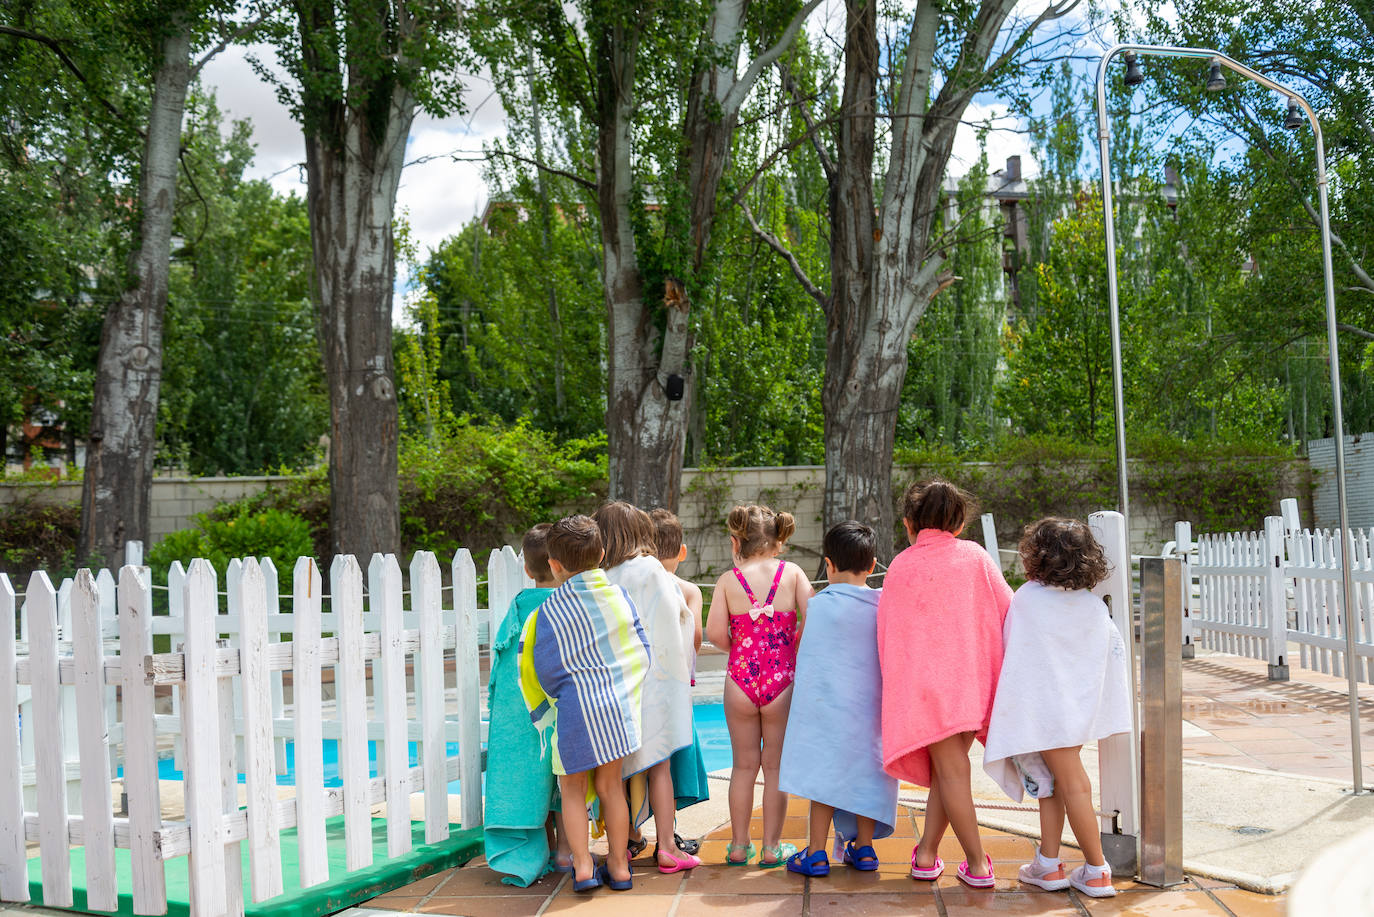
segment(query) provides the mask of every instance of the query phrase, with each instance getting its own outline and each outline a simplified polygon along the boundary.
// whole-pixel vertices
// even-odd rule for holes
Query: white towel
[[[1069,590],[1029,581],[1014,594],[1004,625],[1004,653],[984,755],[984,769],[1014,801],[1023,799],[1023,784],[1012,756],[1079,745],[1132,729],[1126,646],[1103,601],[1086,590]]]
[[[674,752],[691,744],[693,739],[691,680],[691,659],[694,629],[691,615],[675,579],[654,556],[638,556],[605,571],[608,579],[628,593],[637,611],[652,654],[650,669],[643,686],[642,746],[624,759],[622,773],[627,778],[669,758]]]

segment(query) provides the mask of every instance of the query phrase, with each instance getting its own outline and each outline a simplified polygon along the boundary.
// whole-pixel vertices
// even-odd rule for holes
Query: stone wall
[[[171,532],[190,527],[193,516],[219,504],[260,492],[273,483],[289,479],[276,476],[202,478],[178,477],[158,477],[153,480],[150,523],[152,543],[156,543]],[[75,482],[64,482],[55,484],[37,485],[16,484],[0,486],[0,506],[25,501],[40,503],[80,503],[82,484]]]

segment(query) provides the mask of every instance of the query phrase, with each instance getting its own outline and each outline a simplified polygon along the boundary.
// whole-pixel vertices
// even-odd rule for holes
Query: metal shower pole
[[[1358,689],[1355,670],[1356,652],[1352,574],[1350,565],[1352,536],[1349,526],[1346,491],[1344,433],[1328,203],[1328,186],[1323,137],[1319,121],[1305,97],[1217,51],[1212,49],[1124,44],[1117,44],[1107,51],[1100,62],[1096,80],[1096,99],[1112,347],[1113,383],[1120,510],[1125,518],[1129,540],[1129,520],[1119,305],[1109,152],[1110,132],[1106,107],[1106,72],[1113,57],[1128,52],[1146,56],[1213,59],[1229,70],[1276,91],[1303,109],[1314,132],[1324,277],[1326,317],[1335,433],[1336,474],[1342,579],[1342,608],[1344,617],[1354,793],[1364,792],[1359,726]]]

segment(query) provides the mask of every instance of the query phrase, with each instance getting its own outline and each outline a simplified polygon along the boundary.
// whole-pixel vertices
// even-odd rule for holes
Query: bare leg
[[[927,869],[933,866],[938,856],[939,847],[949,823],[941,798],[938,775],[932,769],[931,782],[928,792],[925,817],[919,842],[915,852],[914,865]]]
[[[857,816],[857,835],[855,841],[855,847],[872,846],[876,826],[876,820],[863,816]]]
[[[601,810],[606,829],[608,848],[606,864],[611,877],[616,880],[628,879],[631,875],[627,849],[629,826],[629,812],[621,776],[621,758],[601,765],[595,769],[593,778],[596,791],[601,803]]]
[[[741,852],[733,858],[742,862],[744,857],[743,851],[749,845],[749,832],[753,807],[755,781],[761,765],[761,746],[762,728],[759,711],[732,680],[727,677],[723,693],[725,713],[732,749],[732,768],[728,796],[733,846]]]
[[[827,851],[834,811],[834,807],[825,805],[812,800],[810,804],[809,846],[807,851],[808,855],[820,851]]]
[[[781,754],[790,706],[792,691],[790,686],[775,699],[760,710],[762,725],[762,739],[761,760],[764,780],[763,813],[764,845],[775,848],[780,842],[789,797],[778,788]],[[766,862],[776,861],[770,857]],[[762,855],[759,862],[765,862]]]
[[[1056,781],[1055,795],[1038,800],[1041,838],[1039,848],[1041,855],[1052,860],[1059,856],[1061,840],[1065,819],[1065,809],[1060,795],[1061,790]]]
[[[1088,864],[1095,866],[1105,865],[1099,825],[1094,810],[1091,783],[1083,767],[1080,756],[1081,746],[1043,751],[1042,756],[1054,777],[1054,798],[1059,799],[1070,826]]]
[[[674,786],[672,781],[670,761],[666,760],[650,768],[647,777],[648,781],[649,799],[655,822],[658,852],[660,858],[665,856],[673,860],[685,858],[685,854],[677,847],[674,836],[675,803]],[[670,867],[674,864],[660,859],[658,864]]]
[[[588,822],[585,804],[588,772],[574,773],[557,777],[563,802],[562,823],[570,852],[576,881],[583,881],[592,878],[595,868],[594,861],[589,851]]]
[[[969,749],[973,739],[971,731],[949,737],[933,744],[929,748],[933,769],[938,775],[939,793],[944,812],[964,851],[970,877],[982,877],[988,875],[988,867],[978,828],[976,813],[971,796]]]

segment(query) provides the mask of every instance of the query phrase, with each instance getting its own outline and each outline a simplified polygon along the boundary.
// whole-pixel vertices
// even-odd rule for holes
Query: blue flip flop
[[[600,877],[601,868],[593,871],[593,875],[589,878],[584,880],[577,880],[574,875],[573,888],[573,892],[590,892],[602,886],[602,881]]]
[[[632,889],[633,885],[633,880],[632,876],[624,880],[616,880],[610,875],[608,867],[604,862],[597,869],[598,884],[603,884],[614,891],[626,891]]]
[[[808,849],[790,855],[786,860],[786,869],[791,872],[813,877],[827,876],[830,872],[830,866],[827,853],[822,849],[808,855]]]
[[[856,847],[851,839],[846,844],[844,855],[844,863],[853,868],[860,871],[876,871],[879,867],[879,859],[875,849],[869,845]]]

